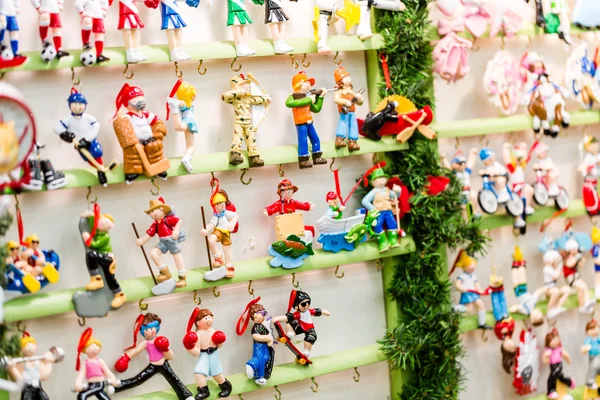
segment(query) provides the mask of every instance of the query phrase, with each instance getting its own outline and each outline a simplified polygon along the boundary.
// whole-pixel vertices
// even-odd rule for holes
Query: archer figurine
[[[259,304],[261,297],[259,296],[248,303],[244,311],[238,320],[236,327],[236,332],[239,337],[245,333],[250,319],[254,324],[251,330],[251,334],[253,341],[253,348],[252,357],[246,364],[246,374],[249,379],[253,379],[256,384],[260,386],[264,386],[271,375],[273,367],[275,353],[273,345],[274,341],[268,323],[269,319],[267,319],[268,313],[263,305]]]
[[[213,209],[213,217],[204,229],[201,230],[201,235],[208,238],[209,247],[213,258],[213,266],[218,267],[204,274],[204,279],[208,281],[216,281],[225,278],[233,278],[235,269],[233,262],[233,258],[231,234],[237,232],[237,225],[239,220],[239,216],[235,211],[231,210],[231,206],[235,209],[225,191],[219,188],[218,181],[214,187],[210,200],[211,205]],[[219,248],[218,243],[221,243],[222,251],[222,255]]]
[[[319,90],[311,89],[315,82],[315,78],[309,78],[304,71],[301,71],[292,78],[292,84],[293,94],[288,97],[286,101],[286,107],[292,108],[295,126],[297,131],[298,151],[298,163],[300,169],[309,168],[314,164],[326,164],[327,160],[322,158],[322,154],[320,140],[315,128],[312,113],[317,113],[321,110],[324,98],[328,92],[324,87]],[[312,161],[311,163],[308,146],[309,140],[312,148]]]
[[[340,204],[340,198],[335,192],[331,191],[326,194],[326,199],[328,206],[328,208],[325,215],[333,219],[338,220],[342,219],[343,215],[343,211],[345,211],[346,207]]]
[[[317,336],[313,321],[313,317],[330,316],[330,312],[326,310],[318,308],[311,308],[311,298],[307,293],[302,291],[292,290],[291,293],[286,314],[282,316],[273,317],[272,321],[276,323],[286,322],[285,336],[291,341],[297,335],[304,335],[304,348],[301,354],[297,355],[297,363],[303,357],[308,359],[312,348],[317,340]]]
[[[119,16],[118,29],[122,31],[123,35],[127,63],[135,63],[144,61],[148,58],[140,51],[140,30],[144,28],[144,24],[139,17],[139,9],[135,3],[142,0],[119,0]],[[144,4],[149,8],[156,9],[159,4],[159,0],[144,0]],[[112,4],[113,0],[109,0],[109,4]]]
[[[193,102],[195,101],[197,92],[195,86],[181,79],[175,83],[167,100],[167,115],[166,120],[168,121],[171,115],[173,118],[173,127],[176,132],[183,132],[185,136],[186,150],[181,160],[181,163],[188,173],[192,173],[193,169],[191,161],[195,150],[195,136],[199,131],[194,112],[194,107]]]
[[[600,396],[600,388],[597,387],[596,380],[596,376],[600,374],[600,329],[595,319],[592,320],[588,321],[585,328],[586,337],[580,351],[582,355],[588,355],[589,359],[589,365],[585,383],[588,388],[594,391]]]
[[[200,400],[208,398],[210,394],[206,379],[211,376],[222,390],[218,393],[218,397],[228,397],[231,393],[233,387],[223,374],[223,369],[220,359],[219,350],[226,341],[226,336],[224,332],[213,329],[213,313],[208,309],[203,309],[195,308],[190,316],[187,327],[186,333],[183,339],[184,346],[191,355],[198,358],[193,371],[195,378],[198,392],[194,400]],[[196,331],[192,332],[192,327],[196,327]]]
[[[59,59],[71,55],[62,49],[62,44],[61,29],[62,27],[60,14],[63,9],[63,0],[31,0],[32,4],[39,14],[38,20],[39,30],[39,35],[42,42],[43,49],[41,53],[42,60],[46,62],[52,61],[55,57]],[[48,38],[48,32],[50,28],[52,32],[52,43]]]
[[[371,7],[373,6],[377,8],[392,11],[404,11],[406,8],[405,4],[399,0],[377,0],[376,2],[371,0],[355,0],[360,8],[360,18],[356,34],[362,41],[372,37],[371,20]]]
[[[92,336],[93,332],[92,328],[87,328],[80,337],[77,349],[77,357],[76,370],[78,373],[74,387],[75,391],[78,392],[77,400],[86,400],[95,397],[101,400],[110,400],[109,391],[109,385],[115,387],[119,387],[121,383],[110,370],[104,361],[98,357],[102,349],[102,345],[100,341]],[[82,352],[86,354],[87,358],[82,366],[80,356]]]
[[[583,199],[588,215],[593,217],[600,213],[600,200],[597,191],[598,176],[599,172],[598,165],[600,162],[600,145],[595,137],[589,135],[585,135],[583,141],[580,145],[583,155],[583,159],[578,169],[582,174],[584,178],[584,182],[582,190]]]
[[[181,219],[175,215],[170,205],[166,205],[162,197],[157,200],[150,200],[149,207],[145,212],[154,221],[148,229],[143,237],[137,239],[136,244],[141,247],[153,237],[158,234],[159,241],[150,253],[152,259],[159,271],[159,275],[156,280],[161,283],[171,279],[171,273],[161,257],[168,252],[172,254],[178,273],[177,288],[181,288],[187,286],[186,275],[186,271],[181,253],[180,243],[186,240],[186,233],[181,227],[182,223]]]
[[[591,237],[593,245],[591,252],[593,258],[595,274],[595,295],[596,299],[600,299],[600,229],[593,225],[592,230]]]
[[[178,0],[160,0],[161,24],[161,29],[166,31],[171,61],[178,62],[188,60],[192,57],[186,53],[182,46],[182,29],[186,27],[187,25],[181,17],[178,4],[177,5]],[[197,8],[201,0],[185,0],[186,5],[190,7]]]
[[[134,326],[134,341],[133,345],[124,350],[124,354],[119,358],[115,364],[115,370],[120,373],[124,372],[128,369],[130,360],[140,354],[145,350],[147,353],[149,363],[145,368],[132,378],[121,380],[120,385],[115,388],[115,392],[121,392],[141,385],[158,373],[164,377],[174,391],[178,399],[183,400],[193,400],[193,395],[187,388],[177,375],[168,362],[174,358],[174,354],[170,346],[169,340],[164,336],[157,336],[161,326],[162,320],[158,315],[151,313],[139,315]],[[144,339],[137,344],[137,336],[138,332]]]
[[[400,207],[396,207],[397,212],[394,216],[393,203],[397,204],[400,191],[400,187],[395,187],[391,189],[386,186],[389,177],[382,168],[377,168],[371,173],[370,178],[373,188],[362,200],[362,205],[370,212],[377,209],[378,213],[376,220],[376,224],[373,228],[373,232],[377,236],[380,252],[386,252],[390,247],[394,248],[399,246],[398,240],[399,212]],[[368,180],[365,177],[365,186]]]
[[[222,94],[222,101],[233,106],[234,114],[234,128],[229,155],[229,163],[233,165],[239,165],[244,161],[241,154],[242,148],[242,143],[246,143],[249,159],[249,163],[250,167],[260,167],[264,165],[264,161],[260,157],[257,147],[255,134],[259,126],[266,116],[266,108],[271,102],[271,97],[264,90],[253,75],[250,73],[246,79],[242,74],[234,76],[230,80],[230,90]],[[254,111],[257,107],[264,107],[264,112],[262,118],[256,121]],[[262,94],[256,94],[252,93],[251,82],[262,90]],[[231,4],[239,4],[237,0],[227,0]]]
[[[248,14],[243,0],[227,0],[227,26],[230,26],[233,32],[234,41],[236,46],[236,56],[241,57],[250,56],[255,54],[255,52],[248,44],[248,25],[252,24],[252,20]],[[252,2],[259,5],[263,4],[264,0],[252,0]],[[266,17],[269,17],[268,13],[266,13]]]
[[[113,169],[117,165],[116,161],[112,162],[107,168],[102,162],[103,148],[98,139],[100,127],[98,120],[91,114],[85,113],[88,103],[86,97],[73,87],[67,101],[71,112],[69,116],[60,120],[55,126],[53,130],[64,141],[74,145],[75,150],[77,150],[81,158],[97,170],[98,181],[102,186],[106,187],[108,183],[106,172]]]
[[[339,120],[336,131],[336,138],[335,145],[336,149],[346,147],[345,139],[348,139],[348,150],[351,152],[360,150],[358,143],[358,127],[356,115],[355,116],[356,105],[363,105],[363,100],[362,93],[365,91],[362,89],[358,92],[354,92],[351,77],[343,66],[339,66],[334,72],[334,79],[336,83],[336,89],[334,101],[337,105],[339,116]]]
[[[95,59],[98,64],[111,60],[103,54],[105,30],[104,20],[106,16],[109,4],[109,0],[76,0],[74,4],[81,18],[81,34],[83,45],[83,53],[90,52],[92,48],[90,43],[91,33],[94,33],[95,48],[96,54]]]
[[[142,89],[125,83],[116,98],[116,111],[113,126],[116,135],[123,150],[123,159],[125,179],[127,184],[133,182],[139,175],[143,174],[148,177],[158,176],[163,179],[167,179],[167,171],[170,166],[170,161],[163,155],[163,140],[167,133],[164,123],[154,114],[146,110],[147,102]]]
[[[547,383],[547,395],[549,399],[558,399],[557,386],[557,382],[559,381],[571,388],[575,387],[575,380],[566,376],[563,372],[563,360],[570,364],[572,361],[569,354],[562,346],[558,332],[556,328],[553,328],[550,332],[546,334],[545,341],[545,351],[542,358],[543,362],[550,365],[550,374]]]

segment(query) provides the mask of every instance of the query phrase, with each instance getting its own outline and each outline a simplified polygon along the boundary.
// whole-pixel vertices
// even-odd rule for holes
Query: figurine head
[[[502,342],[501,346],[502,364],[503,368],[507,373],[512,374],[512,367],[514,366],[516,359],[516,347],[512,339],[507,337]]]
[[[473,273],[476,267],[476,260],[472,257],[468,255],[466,251],[461,250],[458,255],[453,268],[457,267],[462,269],[465,273]]]
[[[600,151],[600,147],[597,138],[593,136],[586,135],[584,138],[584,142],[583,145],[585,150],[589,153],[596,154]]]
[[[494,163],[495,159],[495,155],[493,151],[491,149],[487,148],[483,148],[482,150],[481,148],[479,155],[480,159],[485,166],[488,167],[492,165]]]
[[[533,73],[538,74],[544,73],[546,69],[544,64],[540,56],[535,52],[528,52],[523,55],[521,61],[521,65],[526,68],[529,72]]]
[[[342,87],[352,87],[352,80],[350,75],[347,71],[343,66],[339,66],[334,72],[334,80],[336,83],[337,87],[341,88]]]
[[[286,200],[290,200],[292,197],[294,193],[298,191],[298,187],[293,185],[289,179],[284,179],[278,184],[277,193],[279,197]]]
[[[147,340],[151,340],[155,338],[160,329],[160,325],[162,321],[160,317],[155,314],[151,313],[147,313],[144,317],[139,330],[140,334]]]
[[[84,353],[86,354],[88,358],[94,358],[98,356],[101,351],[102,345],[100,341],[92,337],[87,342],[84,349]]]
[[[546,251],[543,256],[543,261],[545,265],[549,265],[555,268],[559,266],[562,261],[562,258],[559,252],[555,250],[551,249]]]
[[[290,302],[288,305],[288,313],[291,308],[294,308],[301,312],[305,312],[310,308],[311,300],[310,296],[305,292],[301,291],[297,291],[293,290],[290,298]]]
[[[18,242],[12,240],[7,242],[6,246],[9,252],[9,256],[13,257],[13,258],[18,256],[19,254],[20,246]]]
[[[82,115],[85,111],[87,107],[88,102],[84,95],[80,93],[74,88],[72,88],[71,93],[67,100],[69,107],[73,116],[78,116]]]
[[[518,163],[522,163],[526,160],[527,154],[527,147],[526,143],[522,142],[517,144],[514,147],[514,156],[516,160]]]
[[[20,340],[21,354],[25,357],[29,357],[35,355],[37,351],[37,343],[35,339],[27,332],[23,332],[23,335]]]
[[[38,247],[39,249],[40,240],[38,236],[34,234],[33,235],[29,235],[24,241],[26,245],[30,248],[36,250]]]
[[[587,336],[597,337],[600,333],[600,330],[598,324],[595,320],[596,319],[591,319],[586,325],[585,331]]]
[[[146,100],[144,96],[144,92],[139,87],[135,86],[131,86],[127,83],[125,83],[118,94],[115,102],[117,111],[123,106],[132,112],[139,112],[143,111],[146,107]]]
[[[187,108],[191,107],[193,103],[196,98],[197,90],[194,85],[184,81],[181,81],[176,90],[176,94],[177,98],[184,103]]]
[[[246,78],[243,74],[239,74],[230,78],[230,83],[231,89],[243,89],[247,90],[249,89],[249,85],[251,82],[250,80]]]
[[[461,150],[457,150],[454,155],[454,156],[451,161],[451,168],[453,171],[457,171],[461,172],[465,171],[467,167],[466,164],[466,158]]]
[[[326,198],[327,204],[332,207],[335,207],[339,205],[339,197],[335,192],[331,191],[327,193]]]
[[[292,79],[292,87],[294,92],[303,93],[307,93],[315,83],[315,79],[307,76],[306,72],[301,71],[295,75]]]
[[[14,121],[3,123],[0,117],[0,174],[8,173],[13,170],[17,166],[19,159],[19,139],[15,131]]]
[[[261,304],[254,304],[250,307],[250,311],[249,311],[251,318],[253,322],[259,324],[264,322],[268,313],[265,309]]]
[[[370,177],[370,179],[371,183],[374,188],[380,189],[386,186],[386,184],[390,176],[386,174],[382,168],[376,168],[372,173]]]
[[[195,320],[195,324],[197,329],[202,330],[207,330],[211,328],[213,324],[213,319],[214,317],[212,312],[208,309],[199,309],[198,313]]]
[[[565,250],[568,254],[574,254],[579,252],[579,247],[580,249],[579,243],[576,239],[570,239],[565,242],[564,248]]]
[[[548,157],[548,147],[545,143],[539,142],[538,141],[534,148],[534,152],[538,159],[542,160]]]
[[[97,229],[101,231],[106,232],[110,231],[114,226],[114,218],[109,214],[102,214],[98,222],[98,224]]]
[[[226,210],[227,205],[229,202],[228,196],[226,192],[223,189],[216,191],[211,197],[210,201],[212,206],[215,213],[220,213]]]
[[[544,315],[540,309],[534,308],[530,313],[529,319],[532,325],[535,327],[543,325],[544,321]]]
[[[496,322],[494,328],[494,332],[499,340],[503,340],[503,339],[512,337],[515,327],[515,321],[511,317]]]
[[[553,349],[561,346],[560,338],[557,330],[555,328],[545,335],[545,347],[548,348]]]
[[[170,206],[164,203],[164,199],[163,201],[161,197],[157,200],[150,200],[149,205],[149,209],[144,212],[149,215],[153,220],[160,220],[165,217],[165,215],[169,214],[172,210]]]

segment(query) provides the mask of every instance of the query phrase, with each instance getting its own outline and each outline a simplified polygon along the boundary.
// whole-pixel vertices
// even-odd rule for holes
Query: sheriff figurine
[[[312,167],[313,164],[326,164],[327,160],[322,158],[322,154],[320,140],[315,128],[313,118],[311,113],[317,113],[321,110],[327,90],[324,88],[317,90],[311,90],[315,83],[315,78],[309,78],[305,72],[301,71],[292,78],[292,82],[293,94],[288,97],[286,101],[286,107],[292,108],[295,126],[297,131],[298,153],[298,163],[300,169]],[[309,140],[312,148],[312,161],[311,163],[308,146]]]
[[[78,392],[77,400],[86,400],[95,397],[101,400],[110,400],[108,393],[110,390],[109,385],[116,387],[120,386],[120,382],[110,370],[104,361],[98,357],[102,349],[102,345],[100,341],[92,336],[94,331],[88,327],[82,334],[79,341],[77,349],[77,357],[76,370],[78,373],[74,387],[75,391]],[[86,354],[87,358],[82,366],[80,358],[82,352]]]
[[[259,167],[264,165],[264,161],[260,157],[257,147],[255,133],[266,114],[258,121],[254,120],[253,111],[252,107],[260,106],[267,107],[271,102],[271,97],[263,91],[263,94],[253,94],[250,84],[259,82],[250,73],[247,78],[241,74],[235,76],[230,79],[230,90],[222,94],[222,101],[233,106],[234,114],[234,130],[229,155],[229,163],[233,165],[239,165],[244,161],[241,153],[242,149],[242,145],[245,141],[248,152],[250,167]]]
[[[213,313],[208,309],[203,309],[195,308],[189,319],[186,333],[183,339],[184,346],[192,356],[198,357],[197,362],[193,370],[198,392],[194,400],[202,400],[211,396],[206,381],[207,377],[212,377],[218,385],[220,389],[218,397],[228,397],[231,393],[233,387],[223,374],[223,370],[219,354],[219,350],[226,341],[226,336],[224,332],[213,329]],[[192,332],[192,327],[196,327],[196,331]]]
[[[60,14],[63,8],[63,0],[31,0],[32,4],[39,14],[38,19],[39,31],[39,35],[43,45],[42,56],[43,61],[48,62],[52,61],[55,57],[59,59],[70,54],[62,49],[62,41],[61,30],[62,26]],[[52,32],[52,43],[48,38],[49,28]]]
[[[348,139],[348,150],[351,152],[361,150],[357,142],[358,138],[358,127],[356,115],[355,116],[356,105],[363,105],[363,100],[362,93],[364,89],[358,92],[354,92],[352,84],[352,80],[350,75],[343,66],[339,66],[334,72],[334,79],[336,83],[336,89],[334,101],[337,105],[339,114],[339,120],[336,132],[335,148],[337,149],[346,147],[345,139]]]
[[[143,174],[148,177],[158,176],[163,179],[167,179],[167,171],[170,166],[170,161],[163,155],[163,140],[167,133],[164,123],[154,114],[145,110],[147,103],[141,88],[125,83],[116,98],[116,117],[113,123],[115,133],[123,150],[123,159],[125,179],[127,184],[133,182],[139,175]]]
[[[90,43],[91,33],[93,33],[94,37],[96,56],[96,61],[98,64],[111,60],[103,54],[105,30],[104,20],[106,16],[109,4],[109,0],[75,0],[75,7],[81,18],[81,34],[83,45],[83,52],[90,52],[92,48]]]

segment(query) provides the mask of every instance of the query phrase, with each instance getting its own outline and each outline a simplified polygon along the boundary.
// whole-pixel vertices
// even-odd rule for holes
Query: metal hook
[[[89,204],[93,204],[97,202],[99,197],[95,196],[94,200],[90,200],[91,195],[92,191],[91,186],[88,186],[88,190],[86,195],[86,199]]]
[[[377,259],[375,263],[376,265],[377,271],[379,271],[383,268],[383,264],[381,260],[382,259]]]
[[[129,75],[127,73],[129,69],[129,64],[127,63],[123,73],[124,78],[128,80],[132,79],[134,76],[134,72],[133,69]]]
[[[237,57],[235,57],[231,63],[230,65],[230,69],[234,72],[238,72],[242,69],[242,65],[240,62],[239,67],[235,68],[234,69],[234,65],[237,60]]]
[[[478,52],[480,50],[480,46],[478,44],[478,38],[474,38],[472,42],[471,41],[472,45],[471,50],[474,52]]]
[[[20,208],[20,201],[18,196],[15,192],[14,196],[15,200],[15,207],[18,211]]]
[[[483,329],[482,332],[481,336],[483,341],[486,342],[488,341],[488,334],[487,329]]]
[[[459,138],[457,137],[455,137],[455,149],[458,150],[460,145]]]
[[[239,395],[238,393],[239,400],[244,400],[241,393]]]
[[[141,311],[146,311],[148,309],[149,305],[143,302],[144,301],[143,297],[142,299],[140,299],[138,304]]]
[[[78,77],[76,77],[75,72],[73,67],[71,67],[71,76],[72,84],[75,86],[77,86],[81,84],[81,79]]]
[[[341,64],[343,60],[344,59],[340,58],[338,59],[339,54],[340,53],[336,51],[333,62],[337,66],[341,65]]]
[[[2,71],[0,75],[0,80],[2,80],[5,76],[6,72],[4,71]]]
[[[295,58],[293,54],[290,54],[291,59],[291,63],[294,70],[295,69],[299,68],[299,64],[297,60]]]
[[[528,44],[527,48],[530,49],[534,46],[533,45],[532,36],[528,36]]]
[[[334,172],[339,170],[340,169],[338,166],[338,168],[334,170],[333,167],[334,164],[336,159],[334,158],[336,157],[332,158],[329,168],[331,172]]]
[[[505,40],[504,36],[501,36],[501,50],[505,50]]]
[[[315,393],[317,393],[319,390],[319,386],[314,377],[311,378],[312,383],[316,386],[311,386],[311,390]]]
[[[244,177],[248,171],[248,169],[242,169],[243,172],[242,173],[240,177],[240,180],[243,185],[249,185],[252,181],[252,177],[251,177],[246,181],[244,181]]]
[[[213,187],[215,186],[218,181],[219,180],[215,177],[214,172],[211,172],[211,177],[210,186]]]
[[[151,180],[151,184],[158,190],[154,191],[153,189],[150,189],[151,194],[155,195],[156,196],[160,195],[160,185],[158,185],[155,181],[153,177]]]
[[[203,67],[203,60],[200,60],[199,63],[197,70],[200,75],[205,75],[207,72],[207,67]]]
[[[17,320],[16,327],[18,332],[22,333],[26,331],[26,326],[21,324],[23,324],[23,322],[24,321],[20,320],[18,322]]]
[[[216,286],[212,288],[212,292],[215,298],[216,296],[216,298],[220,297],[221,294],[220,291],[219,292]]]
[[[254,296],[254,289],[252,287],[252,280],[249,280],[248,287],[248,291],[249,295]]]
[[[303,56],[301,63],[304,68],[308,68],[311,64],[312,63],[308,60],[307,59],[307,53],[304,53]]]
[[[174,62],[175,68],[175,73],[178,78],[182,78],[183,74],[183,71],[180,70],[178,64],[178,62]]]
[[[296,281],[296,278],[295,273],[292,273],[292,285],[296,288],[298,288],[300,285],[299,281]]]
[[[277,393],[278,394],[274,396],[276,400],[281,400],[282,398],[282,394],[277,385],[275,385],[274,388]]]
[[[201,305],[202,301],[201,297],[198,294],[197,290],[194,290],[193,293],[193,300],[196,305]]]
[[[283,168],[283,164],[280,164],[279,166],[279,170],[278,172],[280,177],[284,177],[285,176],[285,172]]]
[[[340,265],[338,265],[337,267],[336,265],[335,273],[334,273],[336,277],[336,278],[340,279],[344,277],[345,276],[345,272],[343,270],[342,272],[339,276],[338,274],[340,267]]]
[[[78,323],[80,327],[84,327],[86,324],[86,318],[84,317],[82,318],[78,318]]]
[[[356,374],[357,375],[353,377],[354,380],[357,384],[360,381],[361,377],[357,367],[354,367],[354,370]]]

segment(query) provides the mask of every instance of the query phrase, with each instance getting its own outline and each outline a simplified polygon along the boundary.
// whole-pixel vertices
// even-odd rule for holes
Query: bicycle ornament
[[[524,210],[524,204],[521,198],[515,193],[511,189],[508,184],[507,176],[508,174],[506,168],[497,161],[496,161],[494,152],[488,148],[484,148],[479,153],[480,159],[484,165],[484,169],[480,170],[479,173],[482,177],[483,181],[483,186],[478,195],[478,202],[481,209],[488,214],[494,214],[498,209],[499,205],[504,205],[510,215],[517,217],[522,215]]]

